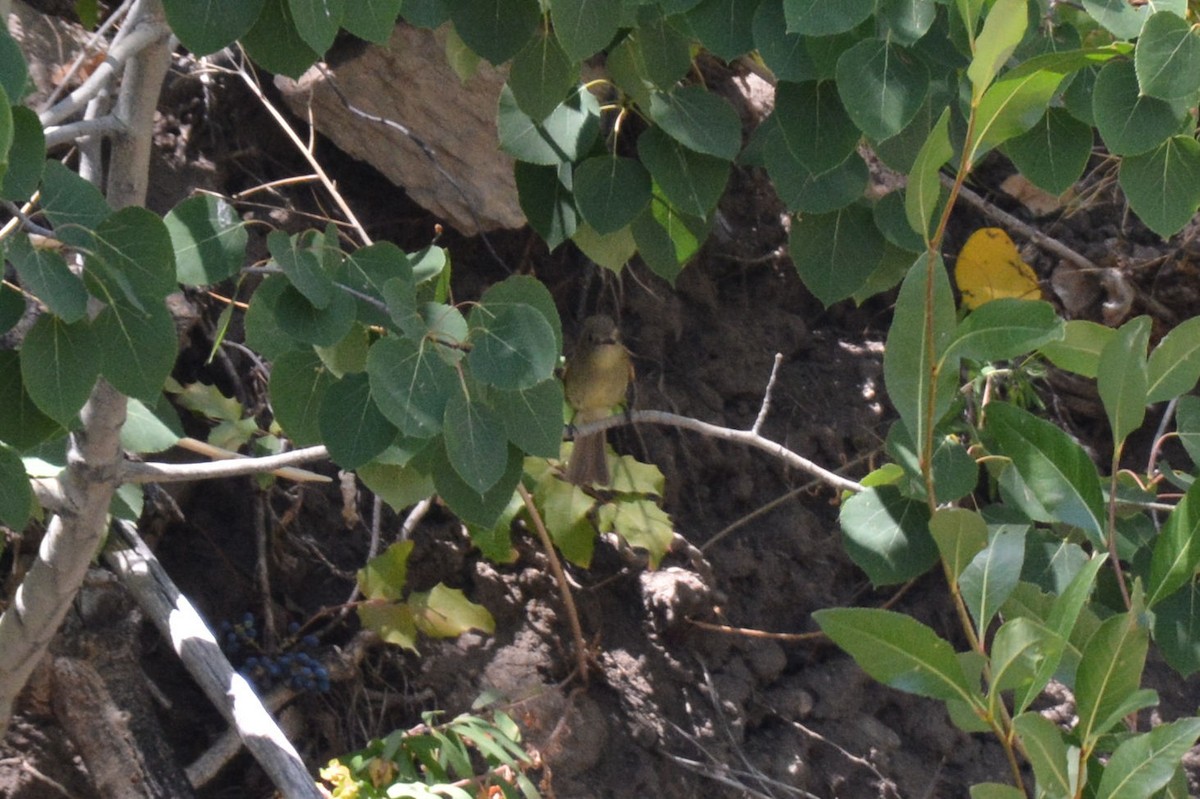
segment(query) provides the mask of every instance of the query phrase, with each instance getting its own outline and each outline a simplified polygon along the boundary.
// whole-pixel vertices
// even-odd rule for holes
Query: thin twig
[[[205,463],[173,464],[150,462],[124,462],[120,472],[119,482],[141,483],[156,482],[182,482],[258,474],[327,458],[329,453],[324,446],[314,446],[275,455],[258,457],[244,457],[231,460]]]
[[[772,392],[776,382],[778,374],[783,358],[782,353],[777,352],[775,355],[771,372],[767,385],[764,391],[763,398],[759,413],[751,429],[752,433],[758,434],[768,415],[771,407]]]
[[[698,628],[711,632],[767,640],[776,640],[792,642],[814,641],[827,638],[823,632],[791,633],[784,633],[772,632],[755,629],[716,624],[693,619],[689,619],[688,623]]]
[[[555,550],[553,542],[535,505],[532,497],[522,485],[518,484],[518,491],[531,518],[540,541],[547,556],[553,575],[561,594],[574,641],[576,662],[581,681],[586,684],[588,680],[588,669],[586,645],[576,606],[564,570]]]

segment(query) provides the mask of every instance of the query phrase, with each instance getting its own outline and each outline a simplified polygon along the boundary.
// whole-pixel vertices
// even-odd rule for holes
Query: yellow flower
[[[332,795],[334,799],[357,799],[359,792],[359,784],[353,777],[348,767],[334,758],[325,768],[321,769],[319,773],[322,780],[331,783],[333,787]]]

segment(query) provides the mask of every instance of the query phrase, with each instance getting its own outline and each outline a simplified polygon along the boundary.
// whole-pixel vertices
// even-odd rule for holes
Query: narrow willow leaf
[[[923,254],[916,259],[901,287],[884,355],[884,377],[889,397],[911,435],[919,453],[923,452],[933,426],[949,408],[956,389],[959,369],[957,359],[943,359],[954,331],[956,314],[948,277],[940,255]]]
[[[985,303],[967,315],[958,327],[947,352],[963,357],[984,361],[1006,360],[1027,353],[1051,341],[1060,339],[1064,334],[1064,323],[1052,306],[1047,302],[1002,298]]]
[[[1040,350],[1052,363],[1062,369],[1090,378],[1095,378],[1098,371],[1100,354],[1109,341],[1116,335],[1116,331],[1112,328],[1085,320],[1069,320],[1064,325],[1064,337],[1060,340],[1051,341],[1041,345]]]
[[[1025,793],[1011,785],[999,783],[978,783],[971,786],[970,791],[970,799],[1023,799]]]
[[[976,38],[974,52],[971,63],[967,70],[967,75],[972,85],[972,100],[977,103],[1024,36],[1028,20],[1025,0],[997,0],[986,17],[982,31]]]
[[[1147,403],[1154,403],[1176,398],[1191,391],[1200,379],[1200,317],[1194,317],[1181,323],[1163,338],[1150,355],[1148,366]]]
[[[994,536],[987,547],[977,555],[960,575],[958,580],[963,599],[976,623],[977,633],[981,639],[986,635],[989,624],[1018,583],[1024,558],[1024,528],[1015,527],[1003,530]]]
[[[1102,351],[1098,369],[1097,386],[1115,442],[1120,445],[1130,433],[1140,427],[1144,418],[1147,399],[1147,349],[1150,331],[1150,319],[1146,316],[1140,316],[1124,324]]]
[[[936,635],[933,630],[908,616],[890,611],[862,608],[839,608],[816,611],[813,616],[822,630],[840,647],[849,653],[865,672],[878,681],[902,691],[943,700],[959,699],[978,709],[983,703],[978,691],[972,687],[950,644]]]
[[[1083,530],[1094,544],[1106,547],[1104,504],[1096,468],[1083,449],[1058,427],[1012,405],[995,402],[988,405],[985,431],[999,446],[998,454],[1008,457],[1025,484],[1040,504],[1060,520]]]
[[[1021,713],[1037,698],[1055,673],[1066,645],[1066,640],[1049,628],[1029,618],[1016,618],[1005,623],[997,632],[991,648],[992,682],[989,691],[989,700],[994,712],[999,712],[1002,691],[1013,690],[1013,713]]]
[[[1171,723],[1159,725],[1147,733],[1135,736],[1121,743],[1111,755],[1096,793],[1096,799],[1147,799],[1170,782],[1183,756],[1200,737],[1200,718],[1184,718]]]
[[[953,155],[948,133],[949,109],[943,111],[930,131],[913,164],[905,197],[905,209],[909,225],[928,243],[930,239],[930,226],[941,195],[940,169]]]
[[[1200,563],[1200,480],[1196,480],[1169,516],[1159,536],[1155,539],[1149,579],[1147,585],[1147,604],[1152,607],[1192,580]]]
[[[1147,20],[1138,40],[1135,52],[1135,66],[1140,89],[1147,95],[1165,100],[1176,100],[1193,97],[1200,88],[1200,36],[1182,16],[1168,11],[1158,11]]]
[[[1084,746],[1090,749],[1095,743],[1120,717],[1132,698],[1137,698],[1141,675],[1148,649],[1148,635],[1135,613],[1127,612],[1107,619],[1086,644],[1076,676],[1075,689],[1079,719],[1076,732]]]
[[[1014,725],[1033,768],[1039,788],[1048,796],[1065,797],[1074,796],[1077,777],[1071,761],[1077,757],[1077,752],[1069,750],[1064,738],[1064,733],[1052,722],[1035,712],[1021,714],[1014,719]]]

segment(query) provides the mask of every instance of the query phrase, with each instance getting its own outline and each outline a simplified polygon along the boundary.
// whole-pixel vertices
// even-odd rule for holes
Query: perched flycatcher
[[[596,315],[585,320],[574,352],[568,362],[563,376],[566,400],[576,412],[573,421],[577,425],[606,418],[614,407],[625,400],[627,388],[633,373],[633,366],[629,353],[621,343],[618,329],[610,316]],[[565,478],[577,485],[596,483],[607,486],[610,480],[605,450],[605,432],[576,436]]]

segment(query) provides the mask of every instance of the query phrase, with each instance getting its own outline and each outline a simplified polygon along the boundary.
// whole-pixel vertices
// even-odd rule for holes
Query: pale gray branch
[[[329,456],[325,446],[315,446],[270,456],[241,458],[234,460],[181,464],[127,462],[121,470],[121,482],[140,483],[155,482],[159,483],[178,482],[259,474],[323,459]]]

